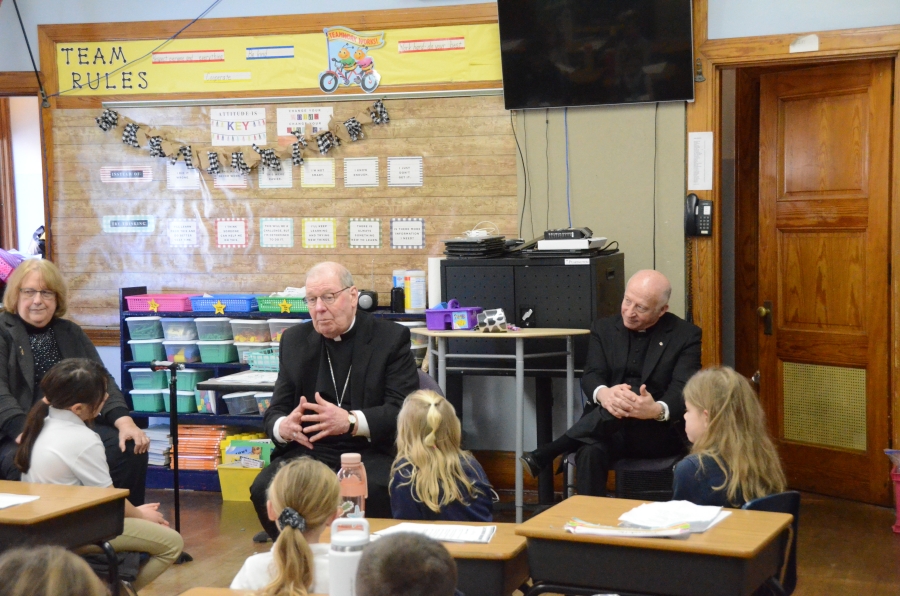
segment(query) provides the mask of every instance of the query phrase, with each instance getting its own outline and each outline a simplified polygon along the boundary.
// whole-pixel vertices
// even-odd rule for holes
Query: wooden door
[[[759,270],[759,301],[771,303],[771,334],[766,334],[766,316],[759,320],[760,394],[792,488],[886,505],[890,503],[888,458],[882,453],[889,441],[889,287],[888,209],[892,87],[891,60],[857,61],[764,75],[760,79]]]

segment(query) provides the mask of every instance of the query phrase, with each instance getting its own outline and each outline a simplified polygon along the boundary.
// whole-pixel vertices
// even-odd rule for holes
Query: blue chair
[[[439,385],[438,382],[427,373],[420,369],[417,369],[419,384],[419,389],[431,390],[443,397],[445,396]]]
[[[784,562],[779,574],[768,579],[762,587],[753,596],[767,596],[771,595],[788,596],[794,592],[797,583],[796,558],[799,522],[800,500],[800,493],[796,491],[788,491],[755,499],[746,503],[741,509],[750,510],[765,511],[791,514],[793,518],[790,529],[784,542],[782,553]]]

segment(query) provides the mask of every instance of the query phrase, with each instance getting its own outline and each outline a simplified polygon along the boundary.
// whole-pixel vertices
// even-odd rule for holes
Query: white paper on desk
[[[23,504],[37,500],[40,496],[30,495],[24,495],[5,493],[0,493],[0,509],[3,509],[17,505]]]
[[[621,515],[618,520],[624,525],[643,528],[667,528],[678,524],[689,523],[692,532],[702,532],[718,523],[729,515],[730,511],[723,511],[722,507],[706,506],[700,506],[687,501],[670,501],[643,504]]]
[[[435,540],[445,542],[472,543],[481,543],[486,544],[490,542],[497,528],[496,526],[443,525],[421,524],[405,522],[374,533],[382,536],[400,532],[411,532],[425,535]]]
[[[655,529],[594,525],[568,524],[564,527],[564,531],[579,535],[607,536],[630,537],[677,537],[686,535],[692,533],[685,527],[680,527]]]

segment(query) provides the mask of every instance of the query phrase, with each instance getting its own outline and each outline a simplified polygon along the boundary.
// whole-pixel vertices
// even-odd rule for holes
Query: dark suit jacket
[[[369,427],[372,447],[387,453],[392,453],[396,435],[396,420],[405,397],[419,388],[415,362],[410,347],[410,333],[408,329],[391,321],[378,319],[359,309],[356,314],[350,390],[350,409],[363,411]],[[273,427],[276,420],[291,413],[299,404],[301,395],[314,402],[321,355],[324,339],[310,323],[290,327],[283,333],[280,348],[280,370],[276,381],[270,406],[265,415],[266,430],[273,438]],[[279,456],[290,450],[294,442],[277,448],[274,456]]]
[[[23,417],[32,407],[35,395],[34,378],[34,359],[28,336],[23,323],[17,315],[3,311],[0,315],[0,428],[14,418],[24,423]],[[79,325],[64,319],[54,318],[51,324],[62,358],[87,358],[103,364],[96,349]],[[101,419],[110,425],[119,417],[128,415],[128,406],[114,379],[107,371],[109,398],[101,413]],[[21,428],[11,430],[17,436]],[[0,430],[0,438],[6,435]]]
[[[669,407],[669,425],[682,425],[685,408],[682,391],[689,378],[701,368],[701,329],[671,313],[665,313],[652,329],[640,383],[647,385],[647,391],[658,401],[664,401]],[[623,383],[626,370],[627,351],[629,346],[628,330],[624,325],[620,314],[592,322],[588,351],[582,381],[582,388],[591,403],[593,393],[599,385],[611,386]]]

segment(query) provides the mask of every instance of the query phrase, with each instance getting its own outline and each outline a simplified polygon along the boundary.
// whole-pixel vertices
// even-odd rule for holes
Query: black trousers
[[[271,461],[270,465],[263,469],[250,487],[250,496],[262,527],[274,541],[280,534],[274,521],[269,520],[266,506],[268,487],[281,465],[295,458],[306,456],[319,460],[337,472],[340,467],[340,458],[334,454],[320,450],[309,450],[298,444],[295,448]],[[390,469],[393,462],[393,456],[372,450],[361,450],[360,454],[365,467],[368,486],[368,495],[365,506],[365,516],[372,518],[392,518],[388,486],[390,481]]]
[[[682,422],[660,422],[653,420],[618,419],[602,407],[597,406],[590,409],[566,432],[567,436],[582,443],[576,452],[576,489],[579,495],[605,496],[609,471],[619,459],[629,458],[652,459],[675,455],[686,452],[686,446],[679,431]]]
[[[145,499],[146,476],[148,461],[148,454],[134,454],[134,441],[127,441],[125,453],[120,450],[119,443],[118,429],[111,425],[96,423],[92,428],[100,437],[103,442],[113,484],[117,488],[130,490],[129,500],[134,506],[144,505]],[[14,460],[18,445],[13,438],[2,437],[0,441],[0,478],[7,480],[20,480],[22,473],[15,467]]]

